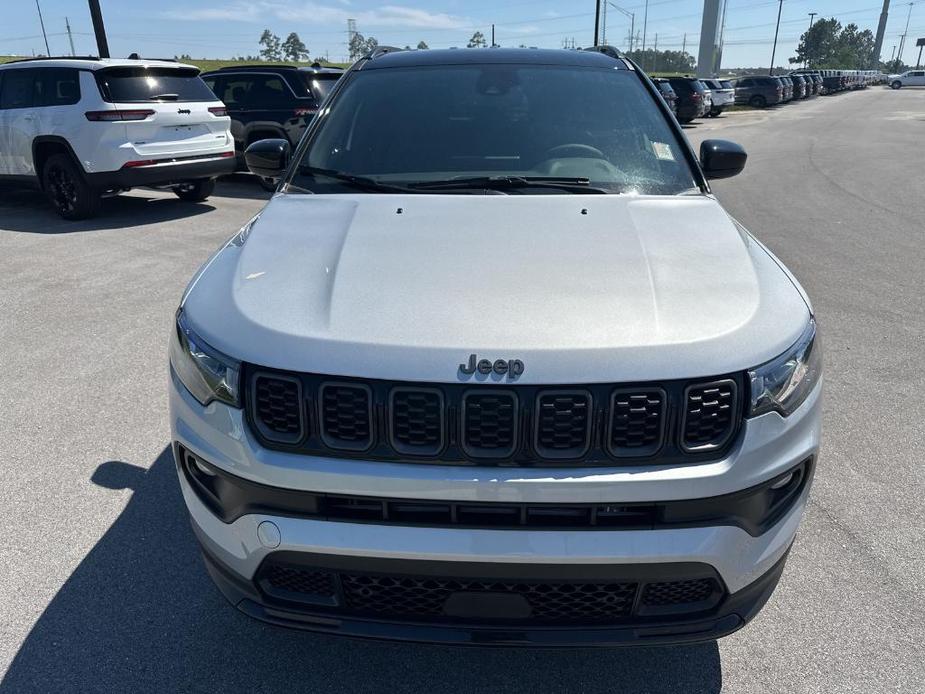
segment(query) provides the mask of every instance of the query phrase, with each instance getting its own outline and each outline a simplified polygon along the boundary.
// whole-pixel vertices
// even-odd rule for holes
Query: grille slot
[[[258,374],[253,378],[253,416],[259,427],[262,435],[269,439],[282,443],[295,443],[301,440],[306,433],[305,419],[303,415],[301,384],[297,379],[274,375]]]
[[[577,458],[583,456],[590,448],[592,399],[588,391],[547,391],[539,394],[536,400],[536,428],[534,446],[540,456],[546,458]]]
[[[334,574],[328,571],[286,566],[270,562],[261,573],[258,583],[265,592],[279,598],[304,602],[313,602],[321,604],[335,604],[335,597],[337,590]]]
[[[702,602],[712,597],[714,593],[719,591],[719,587],[714,579],[709,578],[653,583],[647,584],[642,599],[643,604],[650,606],[662,606],[695,603]]]
[[[435,455],[444,448],[444,401],[442,393],[435,389],[394,388],[390,394],[390,430],[392,447],[399,452],[415,455]]]
[[[610,414],[608,425],[607,443],[610,453],[618,457],[633,457],[653,455],[661,449],[664,441],[666,401],[666,393],[660,389],[637,390],[633,389],[618,389],[612,394],[610,404]]]
[[[518,426],[518,405],[517,396],[511,391],[487,390],[485,391],[469,391],[463,395],[462,434],[462,444],[466,453],[474,457],[504,458],[512,456],[517,446]]]
[[[685,392],[685,407],[682,426],[681,445],[686,452],[701,452],[721,448],[729,439],[734,432],[737,416],[738,408],[736,383],[730,379],[689,386]]]
[[[326,383],[321,386],[319,407],[321,424],[321,434],[325,444],[332,448],[359,451],[368,449],[372,444],[372,409],[370,389],[366,385],[351,383]]]

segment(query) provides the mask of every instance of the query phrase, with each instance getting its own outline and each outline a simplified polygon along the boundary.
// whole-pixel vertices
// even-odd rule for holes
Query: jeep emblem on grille
[[[466,376],[470,376],[477,372],[484,375],[487,375],[493,372],[501,376],[506,374],[510,380],[514,380],[523,374],[525,368],[523,362],[517,359],[509,360],[498,359],[493,362],[487,359],[478,359],[476,354],[471,354],[467,363],[463,363],[459,364],[459,371]]]

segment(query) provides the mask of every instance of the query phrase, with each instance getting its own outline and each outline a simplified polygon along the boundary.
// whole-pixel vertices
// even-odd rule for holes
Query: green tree
[[[417,49],[420,50],[428,50],[429,48],[428,44],[425,41],[421,40],[417,45]]]
[[[259,53],[262,59],[268,61],[278,61],[282,60],[281,46],[281,42],[279,37],[269,31],[269,29],[265,29],[262,34],[258,42],[262,47]]]
[[[873,33],[869,30],[860,31],[856,24],[849,24],[844,27],[834,18],[817,20],[811,28],[802,35],[794,57],[789,58],[790,64],[799,64],[806,63],[810,68],[825,69],[863,69],[873,66],[876,56],[873,55],[875,40]]]
[[[682,73],[692,72],[696,66],[695,58],[686,52],[678,51],[656,51],[648,47],[645,51],[640,50],[624,53],[630,58],[645,69],[651,72]]]
[[[365,37],[357,31],[351,37],[349,43],[349,56],[351,61],[357,60],[367,53],[367,45]]]
[[[481,31],[476,31],[470,39],[467,45],[468,48],[474,48],[487,47],[487,42],[484,36]]]
[[[295,62],[306,60],[309,58],[309,51],[296,32],[290,33],[282,44],[281,49],[284,58],[290,61]]]

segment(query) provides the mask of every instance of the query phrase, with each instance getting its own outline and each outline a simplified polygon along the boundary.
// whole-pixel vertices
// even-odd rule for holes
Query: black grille
[[[304,434],[302,409],[301,386],[298,380],[289,378],[260,375],[254,379],[254,414],[264,436],[282,442],[292,443],[300,440]]]
[[[326,443],[333,448],[352,450],[366,450],[372,444],[371,427],[372,414],[371,409],[371,397],[369,389],[361,385],[333,383],[322,385],[320,407],[321,431]]]
[[[383,461],[484,465],[608,466],[653,463],[670,465],[717,459],[731,444],[742,417],[743,374],[736,374],[709,382],[667,381],[626,386],[603,384],[553,387],[508,383],[414,383],[281,372],[244,365],[247,420],[264,446],[313,455]]]
[[[420,455],[434,455],[443,448],[444,436],[444,407],[442,393],[437,390],[418,390],[407,388],[397,388],[392,391],[390,404],[392,445],[398,452]]]
[[[279,600],[331,607],[338,612],[362,617],[433,621],[468,618],[453,606],[456,599],[486,594],[514,600],[514,606],[523,605],[523,610],[516,614],[478,614],[479,621],[507,622],[521,620],[553,624],[608,623],[624,621],[635,615],[652,615],[708,609],[718,604],[725,592],[714,577],[646,583],[644,579],[544,580],[454,578],[374,573],[282,565],[269,558],[258,572],[256,582],[265,595]]]
[[[690,386],[686,392],[682,439],[682,447],[688,451],[700,451],[720,448],[727,442],[734,430],[738,411],[736,383],[730,379],[709,383]]]
[[[484,392],[468,392],[463,397],[463,446],[468,453],[475,457],[490,457],[501,458],[510,456],[515,450],[517,443],[517,398],[513,393],[502,391],[488,391]]]
[[[585,454],[590,446],[591,424],[591,397],[589,392],[575,391],[577,392],[545,392],[538,396],[536,406],[536,435],[535,446],[538,454],[546,458],[577,458]]]
[[[300,596],[311,595],[326,596],[333,597],[336,591],[335,578],[333,573],[321,570],[312,570],[285,566],[270,563],[262,574],[261,581],[265,589],[278,594],[295,593]]]
[[[715,580],[710,578],[654,583],[650,583],[646,585],[642,600],[644,605],[656,607],[673,605],[699,603],[708,600],[721,590]]]
[[[608,443],[612,454],[622,457],[653,455],[662,447],[664,435],[666,400],[665,392],[659,388],[650,390],[619,390],[614,393],[611,400]]]

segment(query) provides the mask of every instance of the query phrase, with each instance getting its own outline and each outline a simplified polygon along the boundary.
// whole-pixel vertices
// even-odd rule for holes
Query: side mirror
[[[252,143],[245,151],[245,161],[248,168],[253,174],[264,178],[279,179],[288,168],[291,155],[291,147],[288,141],[284,139],[264,139]]]
[[[700,148],[700,162],[706,178],[711,179],[729,178],[738,174],[745,168],[747,154],[741,146],[733,142],[722,140],[704,140]]]

